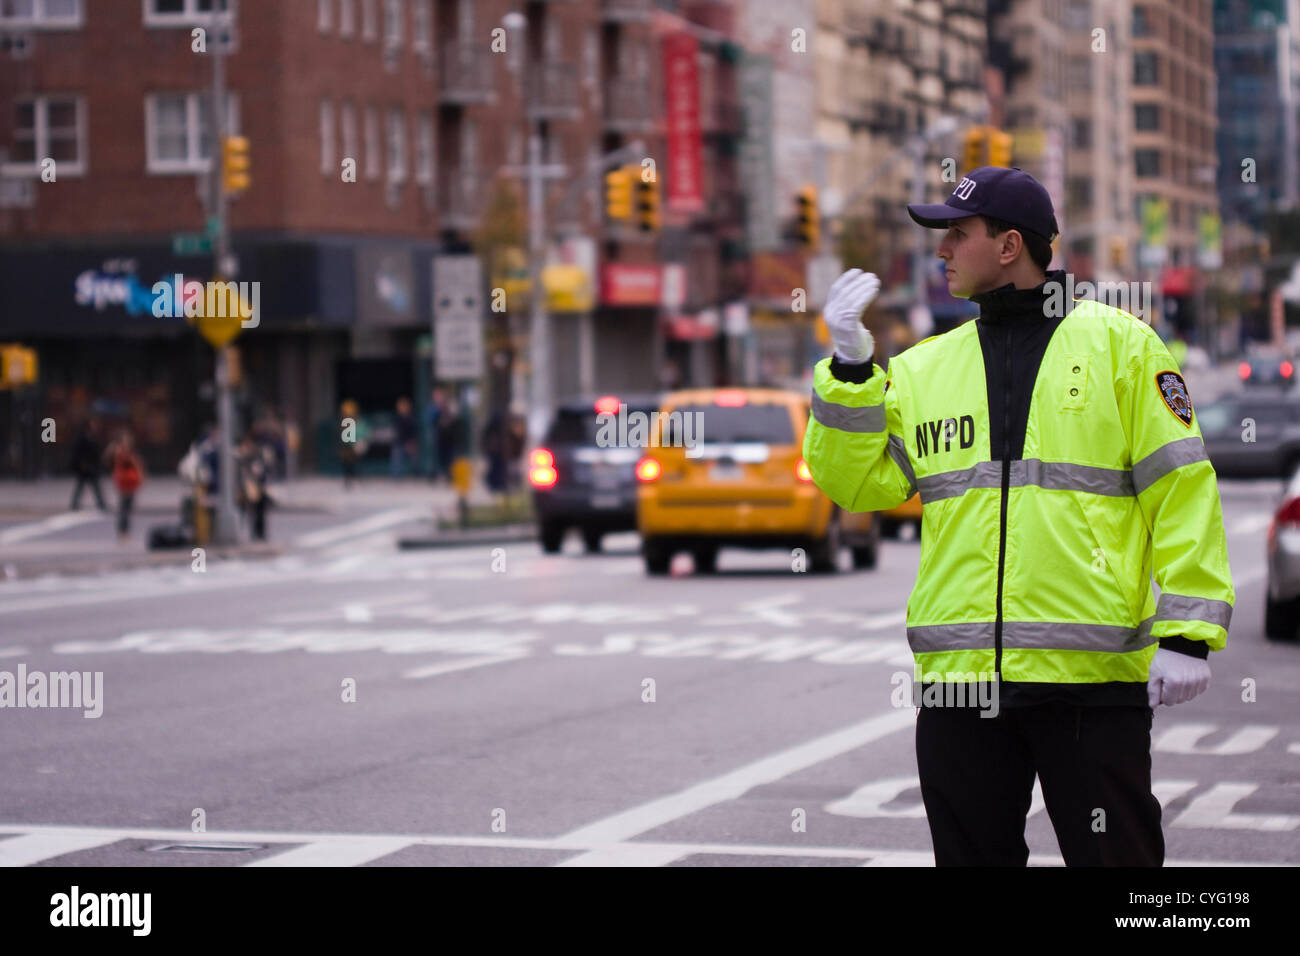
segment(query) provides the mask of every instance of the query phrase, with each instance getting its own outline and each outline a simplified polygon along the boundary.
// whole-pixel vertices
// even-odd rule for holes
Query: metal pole
[[[231,267],[225,191],[220,166],[222,145],[226,131],[225,86],[225,43],[222,33],[223,17],[214,9],[209,47],[213,65],[212,112],[211,176],[213,184],[213,208],[217,222],[213,251],[214,256],[213,275],[233,281],[235,269],[229,268],[229,275],[223,267]],[[214,542],[220,545],[236,544],[239,539],[239,518],[234,506],[233,405],[229,379],[229,367],[226,347],[216,349],[216,382],[218,429],[219,487]]]
[[[918,339],[930,333],[933,321],[926,321],[929,315],[928,294],[926,279],[926,229],[913,229],[913,246],[912,277],[914,300],[910,323],[914,336]],[[924,182],[924,164],[927,141],[919,137],[914,143],[914,172],[911,190],[911,204],[923,203],[925,199]]]
[[[530,244],[530,406],[528,416],[529,442],[540,442],[549,418],[551,401],[550,386],[550,358],[549,323],[541,277],[545,240],[544,205],[542,166],[542,148],[540,132],[534,126],[529,137],[528,177]]]

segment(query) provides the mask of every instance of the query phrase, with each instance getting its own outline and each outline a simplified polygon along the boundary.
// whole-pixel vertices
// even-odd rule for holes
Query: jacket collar
[[[1065,286],[1065,270],[1047,272],[1044,283],[1029,289],[1016,289],[1013,283],[1009,283],[999,288],[972,296],[971,300],[980,306],[979,322],[993,323],[1025,321],[1044,318],[1047,314],[1044,303],[1049,294],[1048,284],[1056,282],[1058,291]]]

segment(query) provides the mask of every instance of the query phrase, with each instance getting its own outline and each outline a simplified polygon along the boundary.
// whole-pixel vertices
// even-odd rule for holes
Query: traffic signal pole
[[[225,186],[220,161],[226,131],[225,66],[225,40],[222,29],[223,17],[214,2],[210,24],[208,48],[213,67],[211,104],[212,126],[211,158],[212,208],[218,226],[213,241],[213,276],[233,282],[237,270],[230,254]],[[216,348],[215,384],[218,425],[218,500],[213,542],[220,545],[232,545],[239,541],[239,518],[234,506],[233,405],[229,377],[228,346]],[[227,11],[225,27],[229,27]]]

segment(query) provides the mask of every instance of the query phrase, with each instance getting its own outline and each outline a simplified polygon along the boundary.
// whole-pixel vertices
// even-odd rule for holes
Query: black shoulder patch
[[[1193,411],[1186,385],[1182,377],[1177,371],[1165,370],[1156,373],[1156,382],[1163,400],[1169,409],[1185,426],[1190,427],[1193,419]]]

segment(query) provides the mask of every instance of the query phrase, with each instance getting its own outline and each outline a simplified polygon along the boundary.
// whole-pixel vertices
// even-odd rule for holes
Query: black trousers
[[[1003,709],[994,718],[982,718],[977,708],[922,707],[917,714],[916,746],[920,782],[938,866],[1026,866],[1029,853],[1024,834],[1035,774],[1039,778],[1046,807],[1067,866],[1162,866],[1165,854],[1160,804],[1151,791],[1150,734],[1153,714],[1149,707],[1081,707],[1053,704]]]

